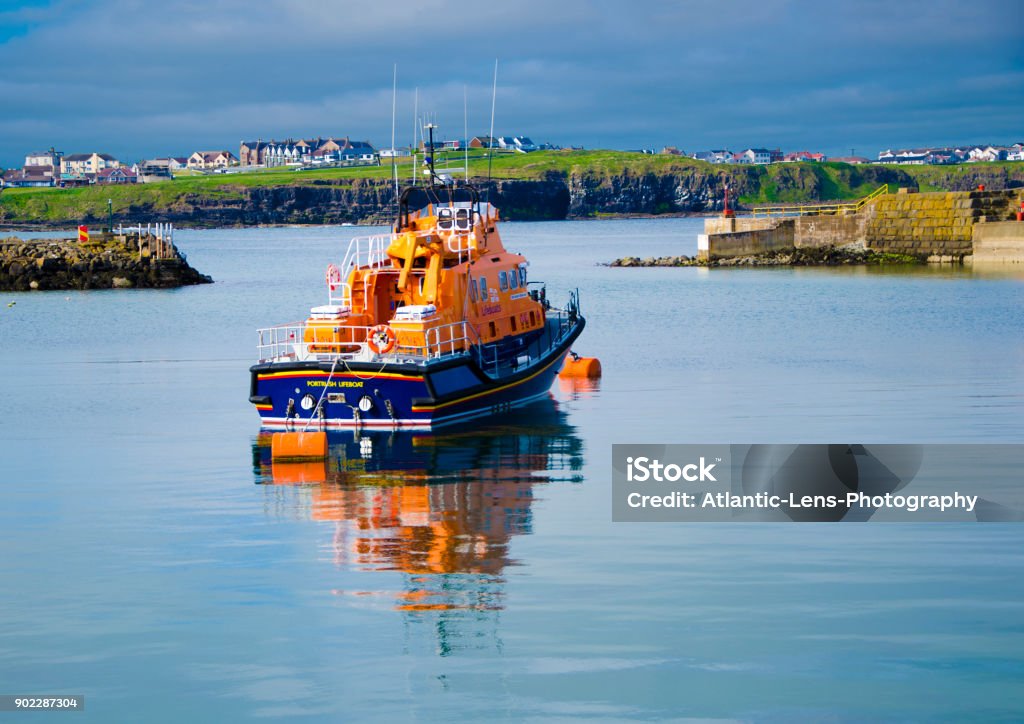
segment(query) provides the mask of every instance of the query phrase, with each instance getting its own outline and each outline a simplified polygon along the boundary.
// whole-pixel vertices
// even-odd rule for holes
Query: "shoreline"
[[[532,219],[506,220],[502,223],[521,224],[556,222],[601,221],[659,219],[681,219],[685,218],[702,219],[717,216],[718,212],[673,212],[662,214],[630,213],[603,213],[591,216],[568,217],[561,219]],[[289,228],[305,229],[323,227],[357,227],[390,226],[392,221],[374,222],[310,223],[277,223],[196,225],[174,222],[177,231],[193,231],[243,229],[266,229]],[[16,224],[0,223],[0,234],[35,233],[47,232],[72,234],[76,232],[77,224],[70,222],[40,222],[36,224]],[[128,222],[115,216],[115,223]]]
[[[923,266],[929,262],[925,257],[876,251],[857,246],[827,246],[810,248],[793,248],[735,257],[708,260],[684,255],[663,257],[622,257],[601,265],[618,268],[685,267],[702,267],[706,268],[727,267],[871,266]]]

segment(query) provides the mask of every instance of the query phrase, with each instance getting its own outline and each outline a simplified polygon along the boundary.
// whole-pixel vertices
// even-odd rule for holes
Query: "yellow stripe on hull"
[[[374,373],[370,371],[365,372],[368,376],[361,376],[362,371],[353,371],[333,374],[333,379],[354,379],[364,381],[382,378],[421,381],[423,376],[406,375],[395,373]],[[279,372],[259,375],[258,379],[262,380],[267,379],[288,378],[331,377],[331,372],[315,370],[305,371],[295,371]]]
[[[563,356],[556,356],[553,360],[535,372],[521,380],[483,391],[433,406],[412,406],[413,412],[425,412],[434,411],[489,395],[494,394],[530,381],[547,370],[554,364],[562,360]]]

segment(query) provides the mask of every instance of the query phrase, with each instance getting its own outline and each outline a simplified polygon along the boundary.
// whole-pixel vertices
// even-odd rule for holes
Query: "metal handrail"
[[[756,217],[763,216],[792,216],[834,214],[842,212],[858,212],[866,205],[879,196],[888,192],[888,184],[884,184],[870,194],[854,202],[850,202],[826,204],[779,206],[764,206],[752,208],[752,215]]]
[[[308,325],[304,323],[291,323],[257,330],[258,338],[257,349],[260,362],[281,361],[331,360],[336,358],[371,361],[397,358],[433,359],[463,353],[467,348],[480,344],[480,338],[472,324],[464,320],[426,329],[423,345],[398,344],[387,353],[375,353],[366,342],[373,328],[369,326],[340,324]],[[334,341],[335,330],[352,332],[348,336],[357,341]],[[318,333],[330,328],[331,339],[318,339]],[[312,339],[306,340],[306,330],[313,330]]]

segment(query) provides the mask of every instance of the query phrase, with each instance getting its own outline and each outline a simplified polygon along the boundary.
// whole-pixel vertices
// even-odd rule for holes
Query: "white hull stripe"
[[[384,428],[394,428],[428,430],[434,427],[492,414],[491,405],[462,413],[431,418],[420,418],[389,420],[374,419],[370,420],[363,419],[358,421],[351,419],[328,418],[323,421],[314,421],[307,424],[308,418],[261,417],[262,427],[269,430],[296,431],[308,430],[315,431],[323,429]],[[510,403],[510,409],[517,408],[546,397],[551,393],[548,389],[535,395]]]

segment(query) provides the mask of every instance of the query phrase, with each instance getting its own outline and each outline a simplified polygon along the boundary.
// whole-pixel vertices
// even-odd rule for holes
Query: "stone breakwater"
[[[149,251],[149,239],[144,237],[103,235],[87,246],[70,239],[41,239],[25,240],[15,237],[0,239],[0,290],[9,291],[129,288],[169,288],[213,282],[212,278],[193,269],[174,245],[166,245],[161,259]]]
[[[821,247],[779,250],[734,257],[708,260],[685,256],[651,257],[646,258],[626,257],[614,260],[607,266],[614,267],[685,267],[690,266],[711,267],[758,266],[825,266],[903,264],[919,264],[923,262],[920,258],[908,255],[878,252],[855,246],[828,246]]]

